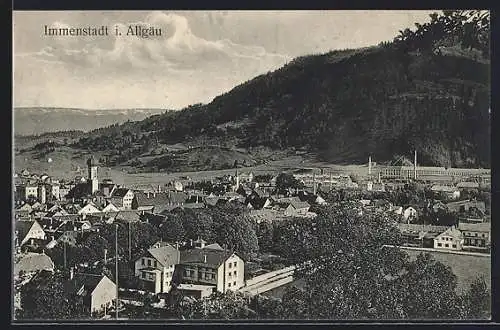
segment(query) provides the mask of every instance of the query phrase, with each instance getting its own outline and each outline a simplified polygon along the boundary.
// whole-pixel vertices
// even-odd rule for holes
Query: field
[[[457,290],[460,292],[466,291],[477,276],[484,276],[488,286],[491,290],[491,257],[482,257],[438,252],[430,252],[435,259],[450,267],[457,278],[458,283]],[[409,254],[410,258],[415,258],[422,251],[404,250]]]
[[[79,175],[86,176],[86,161],[92,154],[86,150],[77,150],[62,146],[54,151],[40,157],[34,151],[16,152],[14,159],[14,170],[18,172],[24,169],[34,173],[44,173],[56,178],[72,179]],[[218,176],[235,173],[235,169],[223,169],[200,171],[168,172],[170,171],[137,173],[135,168],[128,166],[117,166],[115,167],[100,167],[98,174],[100,180],[108,178],[121,185],[131,185],[144,184],[163,185],[187,176],[193,180],[209,180]],[[287,155],[280,153],[272,160],[270,156],[264,164],[239,168],[240,173],[252,171],[255,175],[266,173],[277,174],[283,171],[288,171],[300,168],[322,168],[335,174],[367,174],[367,165],[335,165],[321,162],[307,155]],[[33,142],[15,146],[19,149],[32,147]],[[94,158],[99,159],[102,155],[97,152],[93,152]],[[187,166],[194,161],[188,158],[184,163]],[[202,151],[204,156],[208,152]]]

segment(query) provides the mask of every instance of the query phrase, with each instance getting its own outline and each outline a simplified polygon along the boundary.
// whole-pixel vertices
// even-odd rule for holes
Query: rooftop
[[[29,253],[24,255],[15,263],[14,268],[14,274],[18,275],[22,271],[26,273],[31,272],[42,270],[47,270],[52,271],[54,268],[54,264],[50,257],[45,254],[33,253]]]
[[[181,251],[180,258],[180,264],[188,264],[205,265],[214,267],[218,267],[234,253],[227,250],[211,249],[213,248],[208,249],[205,248],[201,249],[194,249]],[[206,257],[206,263],[205,260],[205,255]]]
[[[490,232],[491,230],[491,224],[489,223],[459,223],[458,229],[462,231],[469,231],[486,232]]]

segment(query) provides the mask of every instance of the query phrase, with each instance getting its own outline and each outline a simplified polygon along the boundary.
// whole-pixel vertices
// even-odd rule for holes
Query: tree
[[[159,227],[160,231],[160,235],[162,239],[168,242],[179,242],[185,240],[186,232],[183,225],[182,221],[180,217],[176,215],[172,215],[167,218],[161,223]]]
[[[23,302],[23,311],[20,317],[27,320],[50,319],[78,319],[89,318],[90,312],[83,303],[83,299],[65,288],[69,279],[62,273],[51,274],[45,273],[38,276],[21,288],[21,298]]]
[[[314,220],[309,220],[309,225],[294,220],[302,226],[296,228],[297,244],[302,243],[302,251],[294,251],[290,254],[300,254],[304,257],[295,260],[309,261],[299,268],[297,275],[305,280],[305,290],[295,289],[288,296],[283,297],[284,310],[289,312],[289,317],[331,319],[409,319],[414,318],[447,319],[460,317],[460,298],[456,293],[456,278],[449,268],[434,260],[428,255],[421,255],[414,261],[410,261],[406,253],[396,248],[383,247],[387,244],[397,245],[401,240],[401,234],[390,217],[376,211],[366,211],[361,216],[353,203],[341,203],[333,207],[325,207]]]
[[[211,241],[215,238],[214,229],[214,221],[212,215],[205,211],[201,212],[198,210],[188,209],[178,210],[178,215],[182,220],[182,224],[185,231],[185,238],[197,240],[195,239],[201,238],[207,241]]]
[[[273,250],[274,244],[274,227],[272,222],[270,221],[263,221],[257,225],[257,229],[256,233],[258,241],[259,249],[261,251],[267,251],[269,252]]]
[[[214,222],[216,238],[216,241],[226,244],[228,248],[238,252],[245,259],[256,253],[259,249],[257,236],[254,227],[253,221],[247,215],[234,215],[222,212],[218,211],[214,217],[215,221]]]
[[[292,189],[301,188],[305,186],[291,174],[287,173],[281,173],[277,176],[276,181],[276,188],[280,194],[281,193],[290,188]]]
[[[450,268],[433,259],[431,255],[421,253],[416,260],[412,261],[405,268],[407,273],[401,277],[404,308],[406,317],[410,319],[456,319],[460,318],[460,310],[461,306],[459,297],[456,292],[457,279]]]
[[[469,289],[464,296],[465,318],[469,320],[490,319],[491,317],[491,294],[488,289],[486,283],[485,279],[483,277],[479,277],[472,283]]]

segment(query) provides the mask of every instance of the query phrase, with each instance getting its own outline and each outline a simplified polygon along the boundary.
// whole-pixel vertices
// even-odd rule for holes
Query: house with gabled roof
[[[443,196],[449,199],[456,199],[460,197],[460,191],[458,188],[450,186],[440,185],[434,185],[430,188],[432,192],[441,196]]]
[[[115,203],[114,204],[118,206],[118,203],[122,209],[132,209],[132,206],[135,194],[134,194],[133,190],[126,188],[117,188],[119,189],[115,189],[112,195],[112,200],[114,203],[117,199],[121,202]]]
[[[33,206],[26,202],[19,207],[15,209],[17,211],[15,212],[22,211],[27,212],[28,214],[32,212],[33,210]]]
[[[465,212],[474,207],[479,209],[480,210],[484,213],[486,209],[485,204],[483,201],[471,200],[461,200],[463,201],[450,202],[446,204],[447,208],[451,211],[459,213]]]
[[[108,202],[106,206],[103,208],[101,212],[105,212],[103,213],[110,212],[118,212],[119,210],[120,209],[111,202]]]
[[[84,305],[93,313],[98,313],[114,305],[116,300],[116,286],[114,282],[105,275],[79,273],[73,274],[73,268],[70,274],[70,279],[65,285],[65,290],[69,293],[83,297]]]
[[[434,238],[434,248],[437,249],[459,250],[463,250],[462,249],[464,242],[464,238],[462,232],[454,226],[452,226],[442,233],[438,235]]]
[[[414,207],[410,206],[409,206],[405,208],[402,214],[402,216],[405,222],[409,223],[416,219],[418,217],[418,213],[416,209]]]
[[[33,253],[29,252],[31,253],[24,254],[15,262],[14,267],[14,276],[19,276],[24,274],[35,273],[39,271],[43,271],[54,272],[55,267],[53,261],[49,256],[44,253]]]
[[[172,286],[172,280],[176,265],[179,264],[180,258],[180,253],[178,249],[169,244],[161,244],[164,246],[154,247],[149,249],[139,258],[135,262],[135,274],[143,283],[147,291],[155,293],[162,293],[169,292]]]
[[[294,199],[287,203],[287,205],[284,211],[285,216],[306,216],[308,213],[310,207],[309,203],[301,201],[297,198],[296,200]]]
[[[244,261],[235,252],[228,250],[220,249],[216,246],[206,246],[204,247],[181,251],[180,256],[180,261],[177,279],[180,283],[187,284],[197,284],[214,286],[217,291],[222,292],[229,290],[235,291],[244,286]]]
[[[247,208],[252,209],[259,210],[261,209],[270,207],[272,205],[272,201],[269,198],[265,197],[261,197],[263,198],[255,197],[257,198],[248,199],[246,203]]]
[[[187,202],[188,196],[185,192],[168,190],[164,192],[152,193],[136,192],[135,197],[137,207],[142,209],[149,208],[153,207],[153,211],[158,213],[167,208],[171,206],[182,206]]]
[[[100,213],[101,211],[94,203],[90,202],[89,202],[79,210],[77,214],[82,215],[91,214]]]
[[[34,245],[38,242],[46,240],[46,234],[41,225],[35,220],[31,221],[22,220],[16,221],[15,225],[16,237],[16,246],[21,247],[26,244]]]
[[[463,249],[482,249],[486,250],[490,248],[491,242],[491,223],[459,223],[458,228],[462,233],[464,237]]]

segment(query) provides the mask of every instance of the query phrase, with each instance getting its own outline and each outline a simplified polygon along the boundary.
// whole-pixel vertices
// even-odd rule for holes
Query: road
[[[285,269],[283,272],[279,272],[271,277],[265,278],[261,281],[248,285],[240,289],[241,292],[246,293],[252,295],[260,294],[290,283],[294,281],[293,277],[295,269],[292,266],[291,270],[290,268]]]
[[[490,258],[491,256],[490,254],[484,253],[475,252],[463,251],[447,250],[443,249],[427,248],[419,247],[415,247],[397,246],[401,249],[412,250],[426,252],[432,252],[445,253],[454,254],[465,255],[482,257],[486,257]],[[390,245],[383,245],[386,247],[394,247],[396,246]]]

